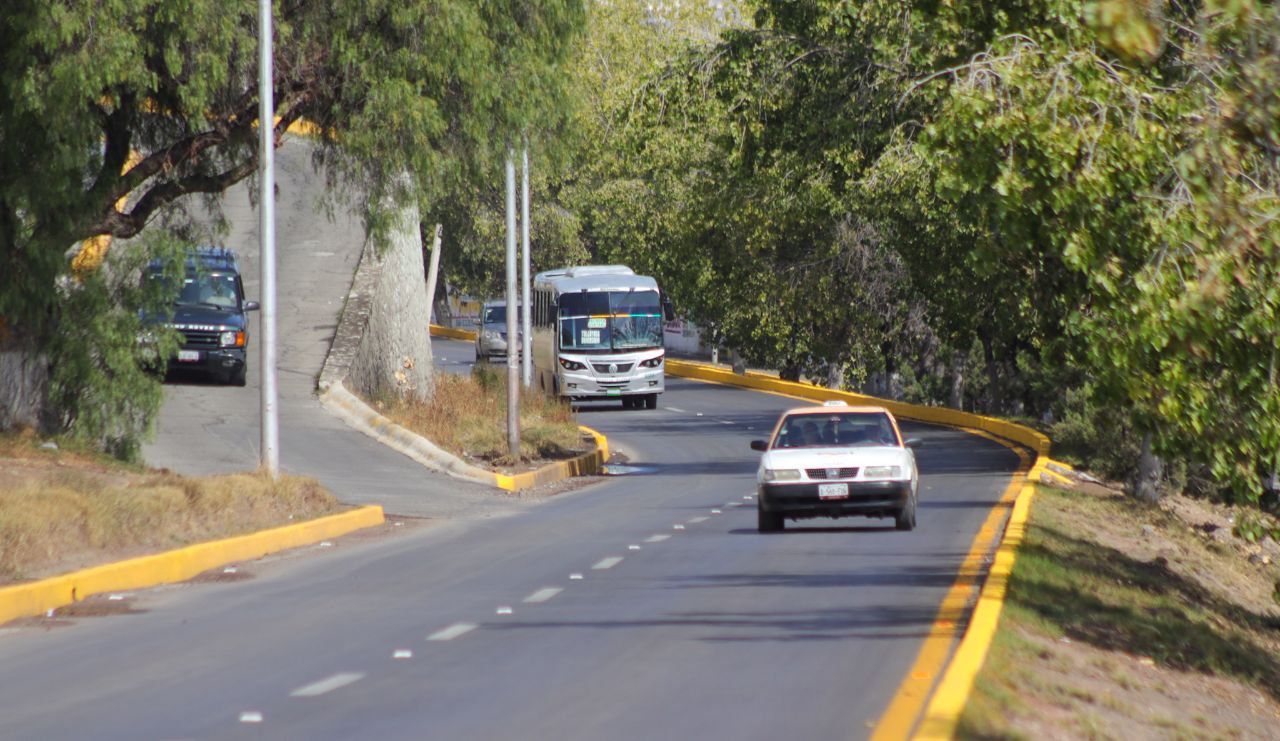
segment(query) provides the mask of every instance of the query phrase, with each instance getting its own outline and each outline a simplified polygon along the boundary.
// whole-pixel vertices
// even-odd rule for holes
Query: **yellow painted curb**
[[[1011,488],[1018,488],[1009,519],[965,633],[926,708],[915,738],[929,739],[952,738],[996,630],[1008,580],[1025,528],[1026,519],[1036,482],[1045,470],[1051,444],[1047,436],[1027,427],[996,418],[944,408],[913,405],[801,383],[787,381],[757,373],[737,374],[730,370],[707,364],[668,358],[665,369],[669,375],[725,384],[797,397],[814,401],[841,400],[851,403],[883,406],[901,418],[960,428],[986,436],[1007,445],[1011,442],[1030,448],[1034,455],[1030,470],[1019,471]],[[934,675],[914,665],[902,682],[876,732],[875,737],[908,737]],[[934,625],[935,633],[942,631],[948,644],[952,636],[945,632],[952,621],[948,615],[954,605],[944,601]],[[991,541],[995,511],[977,537],[971,553]],[[975,578],[963,567],[952,591]],[[917,663],[934,651],[927,642]],[[1000,502],[1007,506],[1007,497]]]
[[[468,330],[452,328],[430,323],[429,330],[431,335],[444,337],[454,339],[472,341],[476,339],[476,332]]]
[[[252,560],[274,552],[311,544],[383,523],[384,517],[381,506],[366,506],[354,510],[309,521],[216,541],[202,543],[174,550],[94,567],[38,581],[0,588],[0,624],[16,618],[40,615],[98,593],[145,588],[187,580],[205,571],[230,563]]]
[[[496,485],[505,490],[514,491],[556,482],[572,477],[599,474],[608,458],[608,446],[606,436],[588,427],[580,426],[580,430],[592,436],[595,440],[596,445],[595,449],[569,460],[554,462],[541,467],[534,471],[511,475],[495,473]]]

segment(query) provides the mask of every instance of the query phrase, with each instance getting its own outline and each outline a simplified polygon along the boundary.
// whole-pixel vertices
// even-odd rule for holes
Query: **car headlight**
[[[583,370],[587,367],[582,363],[562,358],[558,360],[560,364],[565,370],[574,371]]]
[[[657,368],[661,366],[663,362],[663,356],[661,356],[641,361],[637,364],[642,368]]]
[[[220,347],[243,347],[245,344],[245,333],[242,331],[226,331],[221,333],[220,338]]]
[[[764,479],[767,481],[794,481],[800,479],[800,471],[797,469],[766,469],[764,473]]]
[[[499,331],[491,330],[484,330],[483,334],[485,339],[492,341],[501,341],[502,337]]]
[[[871,466],[864,468],[863,472],[864,478],[898,478],[901,474],[901,467],[897,466]]]

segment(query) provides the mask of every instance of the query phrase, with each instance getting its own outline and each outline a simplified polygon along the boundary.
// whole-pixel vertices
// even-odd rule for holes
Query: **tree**
[[[94,235],[134,236],[163,216],[179,229],[185,222],[173,209],[177,199],[192,194],[216,194],[256,170],[256,20],[253,6],[209,0],[123,0],[116,2],[14,0],[0,22],[0,252],[0,313],[8,330],[7,348],[59,367],[57,336],[65,329],[64,302],[53,286],[67,269],[67,249]],[[362,208],[375,235],[384,227],[389,203],[449,192],[493,167],[494,157],[517,131],[539,136],[563,117],[563,90],[554,71],[564,60],[583,21],[581,4],[568,0],[532,4],[510,0],[480,4],[458,0],[330,0],[308,3],[281,0],[275,7],[277,143],[291,124],[306,119],[318,128],[322,162],[328,165],[335,200]],[[52,409],[48,419],[93,419]],[[128,337],[102,347],[97,362]],[[101,437],[101,425],[90,425],[83,433]],[[152,404],[133,417],[144,421]]]

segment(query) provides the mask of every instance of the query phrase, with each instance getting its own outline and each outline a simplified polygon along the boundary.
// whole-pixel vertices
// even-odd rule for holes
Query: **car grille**
[[[855,478],[859,469],[855,467],[831,468],[816,468],[806,469],[806,473],[809,478],[815,480],[848,479]],[[827,475],[831,473],[836,475]]]
[[[184,337],[183,347],[192,348],[219,348],[221,332],[201,330],[189,330],[181,330]]]
[[[610,371],[610,364],[592,364],[595,371],[602,374],[619,373],[628,372],[632,367],[633,363],[619,363],[614,365],[616,366],[616,370]]]

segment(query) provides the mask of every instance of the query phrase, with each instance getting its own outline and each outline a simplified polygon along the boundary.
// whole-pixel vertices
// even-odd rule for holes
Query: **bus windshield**
[[[594,291],[562,294],[559,299],[560,349],[590,352],[634,350],[662,347],[662,310],[658,292],[651,290],[637,291]]]

